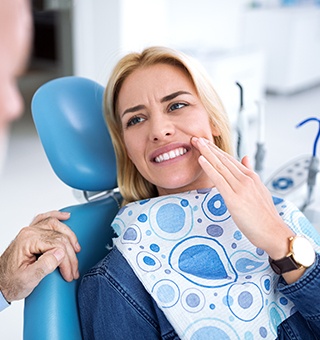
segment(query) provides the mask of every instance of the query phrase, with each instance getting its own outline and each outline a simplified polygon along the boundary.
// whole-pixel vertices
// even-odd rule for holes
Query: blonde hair
[[[219,130],[220,136],[213,136],[215,144],[223,150],[231,154],[232,150],[231,136],[228,119],[221,101],[204,70],[195,60],[178,51],[164,47],[150,47],[139,53],[131,53],[123,57],[116,65],[111,75],[106,88],[104,96],[104,103],[105,117],[113,143],[117,160],[117,174],[119,190],[123,198],[123,204],[139,200],[159,196],[156,187],[145,179],[139,172],[128,156],[126,150],[123,138],[122,127],[118,110],[118,97],[123,83],[128,76],[138,69],[158,64],[166,64],[178,67],[183,70],[189,77],[195,87],[198,95],[208,114],[210,122],[214,128]]]

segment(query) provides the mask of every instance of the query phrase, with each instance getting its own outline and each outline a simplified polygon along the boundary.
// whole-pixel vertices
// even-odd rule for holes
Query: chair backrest
[[[37,131],[49,161],[54,171],[61,180],[71,187],[84,192],[107,192],[104,196],[76,205],[61,209],[71,212],[71,218],[65,223],[76,233],[82,248],[78,256],[80,275],[84,273],[106,255],[113,236],[110,224],[119,209],[120,196],[113,190],[117,187],[116,176],[116,165],[114,152],[109,133],[103,118],[102,109],[103,90],[102,86],[88,79],[79,77],[63,77],[51,81],[41,86],[35,94],[32,101],[32,114]],[[64,280],[57,269],[51,274],[44,278],[29,297],[25,300],[24,317],[24,340],[30,340],[77,340],[82,339],[77,302],[77,290],[80,279],[69,283]]]

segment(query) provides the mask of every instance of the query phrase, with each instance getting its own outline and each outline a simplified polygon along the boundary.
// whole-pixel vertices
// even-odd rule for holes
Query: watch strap
[[[295,262],[292,255],[290,255],[278,260],[274,260],[269,257],[269,262],[271,267],[274,271],[276,274],[280,275],[284,273],[292,271],[300,268],[302,266]]]

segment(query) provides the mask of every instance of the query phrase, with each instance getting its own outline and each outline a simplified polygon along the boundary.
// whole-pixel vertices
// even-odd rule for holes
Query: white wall
[[[111,1],[97,0],[93,1],[79,0],[75,0],[72,9],[73,25],[73,42],[72,40],[74,55],[74,71],[75,75],[84,76],[95,80],[99,82],[103,80],[101,77],[108,62],[112,60],[112,56],[118,53],[118,41],[120,41],[121,31],[119,28],[121,9],[121,1]]]
[[[125,52],[139,50],[149,45],[163,44],[178,48],[199,50],[208,49],[232,49],[239,45],[239,38],[242,16],[247,0],[197,0],[134,0],[96,0],[92,1],[82,0],[75,0],[72,9],[73,14],[74,74],[89,77],[104,84],[114,64]]]
[[[252,49],[247,51],[242,46],[242,30],[243,16],[246,9],[247,0],[200,0],[196,1],[192,0],[113,0],[109,1],[99,0],[92,1],[82,0],[75,0],[72,10],[73,18],[74,74],[84,76],[95,80],[104,85],[116,61],[124,54],[130,51],[139,51],[147,46],[160,44],[170,46],[186,52],[200,60],[206,67],[213,79],[215,86],[225,105],[231,120],[235,122],[239,107],[239,91],[234,81],[243,83],[248,115],[256,114],[255,100],[261,99],[264,93],[263,70],[263,57],[256,51]]]
[[[319,65],[320,55],[320,6],[311,6],[306,6],[282,8],[270,8],[248,11],[245,17],[245,22],[243,38],[247,44],[258,46],[265,51],[266,59],[266,87],[269,92],[274,92],[280,94],[291,94],[311,87],[320,83],[320,69]]]
[[[164,38],[167,27],[164,23],[165,13],[165,2],[162,0],[137,0],[133,1],[127,0],[113,0],[109,1],[101,0],[90,1],[84,0],[75,0],[72,8],[73,18],[74,75],[87,77],[95,80],[105,85],[108,76],[116,61],[125,53],[132,50],[139,50],[148,45],[153,44],[162,44],[166,42]]]
[[[166,0],[167,12],[167,21],[169,26],[168,43],[173,45],[178,48],[201,49],[199,50],[210,49],[230,49],[238,47],[240,42],[239,36],[241,32],[240,27],[242,14],[245,9],[247,0],[189,0],[173,0],[175,1]]]

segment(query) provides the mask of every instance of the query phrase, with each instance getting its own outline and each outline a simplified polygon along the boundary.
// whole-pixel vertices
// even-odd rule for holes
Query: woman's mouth
[[[160,163],[168,160],[173,159],[177,157],[179,157],[187,153],[187,149],[182,147],[179,147],[179,148],[172,150],[168,152],[166,152],[157,156],[154,160],[156,163]]]

